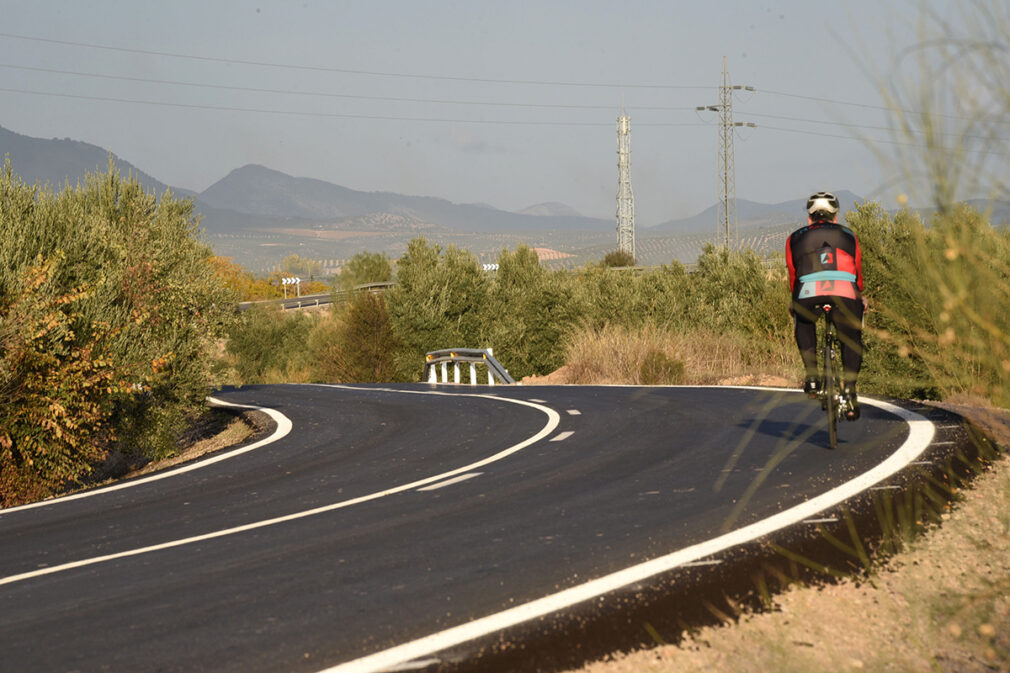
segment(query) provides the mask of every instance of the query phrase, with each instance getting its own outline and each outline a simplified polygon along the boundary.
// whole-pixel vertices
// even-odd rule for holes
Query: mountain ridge
[[[28,183],[57,187],[82,181],[86,173],[105,172],[111,159],[122,173],[135,176],[146,189],[161,195],[170,188],[175,195],[193,199],[203,228],[212,234],[302,229],[355,231],[444,232],[489,234],[500,232],[533,235],[548,232],[613,232],[616,223],[611,219],[587,217],[563,203],[548,201],[512,213],[481,203],[458,204],[439,197],[406,195],[387,191],[359,191],[315,178],[297,177],[254,163],[236,168],[200,193],[170,186],[104,148],[68,138],[34,138],[0,127],[0,156],[9,156],[13,170]],[[739,230],[804,222],[804,199],[765,204],[737,198],[736,206]],[[644,238],[715,232],[718,226],[718,203],[690,217],[637,228],[637,235]],[[844,212],[863,199],[848,190],[837,191]],[[1010,204],[994,203],[994,222],[1005,221],[1010,214]],[[985,208],[986,202],[972,202],[976,207]],[[928,215],[929,209],[918,209]]]

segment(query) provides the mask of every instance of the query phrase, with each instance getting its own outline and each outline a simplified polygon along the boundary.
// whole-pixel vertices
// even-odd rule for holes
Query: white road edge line
[[[292,428],[292,423],[286,416],[276,410],[258,406],[225,402],[209,396],[207,400],[214,406],[256,410],[267,414],[276,424],[276,429],[267,437],[246,446],[230,451],[214,455],[184,466],[157,473],[150,476],[95,489],[0,510],[0,516],[19,511],[54,505],[126,489],[172,477],[217,463],[262,447],[279,440],[289,434]]]
[[[432,658],[407,662],[391,667],[385,670],[389,673],[397,673],[405,671],[412,671],[419,670],[430,667],[432,665],[441,663],[441,659]]]
[[[430,491],[439,489],[474,478],[483,474],[482,472],[472,472],[474,473],[463,474],[447,480],[417,489],[419,491]]]
[[[371,673],[408,661],[418,659],[580,603],[689,563],[694,563],[732,547],[749,542],[811,517],[879,483],[904,468],[928,447],[935,433],[935,425],[923,416],[889,403],[862,397],[863,404],[880,408],[906,421],[909,426],[909,437],[892,455],[870,470],[812,499],[763,520],[709,540],[515,607],[323,670],[317,673]]]
[[[560,422],[560,415],[553,409],[521,400],[478,394],[462,394],[467,397],[476,397],[528,406],[543,412],[548,416],[548,421],[539,432],[529,438],[488,457],[452,470],[381,491],[336,503],[218,531],[141,548],[75,561],[0,578],[0,585],[10,584],[37,577],[114,560],[177,547],[267,527],[341,509],[444,480],[476,469],[503,459],[533,444],[551,434]],[[429,391],[405,391],[381,388],[370,388],[374,390],[406,394],[449,395],[454,394]],[[318,384],[301,384],[347,389],[362,390],[347,386]]]

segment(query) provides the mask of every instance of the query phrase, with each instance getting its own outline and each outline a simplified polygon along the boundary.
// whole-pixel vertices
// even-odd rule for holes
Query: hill
[[[310,221],[329,223],[329,228],[370,228],[375,215],[381,213],[397,216],[414,228],[433,228],[464,232],[530,232],[544,230],[609,230],[614,226],[610,221],[569,214],[556,214],[556,209],[547,214],[530,214],[502,211],[483,204],[456,204],[441,198],[422,196],[411,196],[388,192],[368,192],[358,191],[316,179],[292,176],[258,165],[246,165],[233,171],[198,196],[199,201],[214,207],[258,216],[291,218],[292,227]]]
[[[49,185],[56,189],[68,182],[75,186],[88,172],[107,171],[110,154],[123,175],[135,176],[147,190],[162,194],[169,186],[101,147],[67,138],[42,139],[21,135],[0,126],[0,158],[9,157],[15,172],[28,184]],[[182,196],[192,196],[192,191],[173,188],[173,192]]]
[[[798,226],[805,221],[805,198],[771,204],[765,204],[743,199],[736,199],[738,229],[769,227],[786,224],[794,224]],[[716,204],[689,218],[667,221],[651,227],[641,227],[638,235],[651,236],[678,234],[690,234],[716,232],[719,220],[719,205]],[[843,190],[836,192],[843,213],[854,208],[855,202],[864,200],[850,191]]]
[[[364,250],[381,251],[395,258],[404,251],[409,240],[420,234],[441,245],[455,245],[472,251],[482,262],[494,261],[503,248],[513,248],[520,243],[561,251],[566,256],[546,263],[554,267],[572,268],[600,259],[616,247],[615,220],[585,217],[567,205],[550,201],[529,206],[518,212],[503,211],[482,203],[457,204],[442,198],[356,190],[313,178],[295,177],[260,165],[247,165],[234,170],[201,193],[172,188],[177,195],[193,198],[207,239],[218,254],[231,257],[251,270],[262,272],[277,268],[284,257],[294,254],[320,261],[326,270],[337,269],[343,261]],[[106,171],[110,154],[108,149],[69,139],[32,138],[0,127],[0,156],[10,156],[14,171],[30,183],[51,184],[55,189],[67,182],[75,185],[87,172]],[[636,235],[637,260],[643,265],[665,264],[674,259],[691,264],[706,243],[718,239],[718,208],[717,204],[691,217],[665,222],[649,228],[639,225]],[[780,251],[787,233],[805,220],[802,198],[768,205],[739,198],[736,203],[740,245],[763,253]],[[121,171],[136,176],[146,189],[162,195],[169,186],[124,160],[112,155]],[[992,203],[994,224],[1010,221],[1010,203]],[[844,209],[850,209],[860,197],[848,191],[837,191]],[[970,202],[982,210],[986,202]]]

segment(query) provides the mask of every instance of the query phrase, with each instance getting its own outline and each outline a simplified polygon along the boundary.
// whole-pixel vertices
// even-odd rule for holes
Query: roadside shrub
[[[309,313],[297,311],[284,312],[277,306],[268,304],[254,307],[242,313],[230,327],[226,347],[229,368],[234,372],[234,383],[251,384],[303,381],[313,376],[305,371],[310,361],[309,336],[320,319]]]
[[[639,379],[642,385],[669,385],[683,383],[685,372],[684,363],[672,357],[663,351],[656,348],[650,348],[646,353],[640,366]]]
[[[354,255],[342,268],[340,274],[336,277],[335,287],[346,292],[353,290],[356,286],[372,283],[386,282],[392,280],[393,274],[392,263],[385,253],[370,253],[366,251]]]
[[[109,327],[92,326],[90,341],[74,340],[74,330],[82,322],[76,308],[88,291],[81,289],[61,295],[51,282],[52,262],[26,268],[20,283],[8,289],[8,295],[0,301],[0,468],[0,507],[48,496],[67,480],[75,479],[88,472],[93,464],[103,457],[112,437],[107,426],[111,411],[110,399],[114,391],[122,393],[109,363],[95,355],[101,341],[109,336]]]
[[[309,351],[313,353],[313,362],[317,363],[316,375],[320,380],[334,382],[359,382],[363,383],[396,381],[402,378],[395,369],[393,356],[401,345],[393,332],[382,296],[366,292],[357,292],[345,305],[330,318],[322,321],[313,329],[308,338]]]
[[[100,371],[111,370],[115,385],[88,384],[93,411],[80,410],[72,425],[52,425],[38,419],[5,429],[11,446],[37,441],[38,451],[58,452],[57,446],[74,446],[73,470],[52,466],[36,477],[43,490],[87,471],[91,448],[117,442],[120,448],[153,456],[169,453],[188,416],[203,407],[209,383],[213,349],[229,319],[233,294],[216,282],[210,249],[197,238],[192,202],[175,200],[169,192],[160,198],[144,193],[138,181],[122,178],[111,163],[107,174],[88,175],[83,184],[57,192],[26,185],[16,176],[8,160],[0,178],[0,331],[8,333],[19,320],[34,320],[23,302],[34,301],[46,317],[45,330],[38,332],[31,343],[6,340],[0,357],[10,360],[33,350],[51,349],[51,359],[34,358],[36,394],[59,400],[61,377],[53,373],[75,361],[79,380],[89,380]],[[10,414],[17,414],[19,402],[12,397],[2,401]],[[88,415],[102,410],[106,423]],[[88,417],[101,429],[92,430]]]
[[[602,265],[608,267],[633,267],[637,264],[634,256],[629,252],[622,250],[615,250],[607,253],[602,261]]]
[[[478,347],[493,347],[497,358],[507,364],[510,374],[518,379],[533,374],[537,375],[549,373],[564,364],[563,337],[571,331],[585,310],[576,297],[571,275],[565,272],[547,270],[540,263],[536,252],[525,245],[521,245],[513,252],[503,250],[498,259],[499,268],[491,279],[487,303],[475,309],[481,314],[483,327]]]
[[[646,297],[642,290],[642,276],[631,270],[614,270],[601,264],[587,267],[577,274],[575,279],[578,296],[583,312],[580,323],[600,328],[609,324],[633,326],[642,325],[649,318]]]
[[[1010,313],[1006,309],[1010,295],[1010,238],[1006,231],[993,228],[980,213],[964,205],[935,216],[928,226],[912,213],[887,214],[876,204],[861,204],[848,218],[863,244],[864,274],[872,311],[867,315],[865,374],[860,377],[879,392],[900,397],[937,398],[957,391],[982,396],[1004,406],[1010,403]]]
[[[690,288],[691,310],[694,315],[694,325],[721,331],[735,331],[749,333],[761,338],[781,338],[789,329],[788,303],[789,293],[783,261],[770,268],[753,250],[733,251],[707,244],[698,260],[697,271],[693,274]]]
[[[419,381],[423,367],[425,353],[442,348],[471,347],[480,343],[483,330],[480,310],[488,300],[489,278],[481,269],[472,253],[452,246],[443,251],[440,246],[434,245],[419,237],[409,242],[407,250],[397,263],[397,284],[385,294],[385,303],[391,324],[401,344],[394,357],[394,369]]]

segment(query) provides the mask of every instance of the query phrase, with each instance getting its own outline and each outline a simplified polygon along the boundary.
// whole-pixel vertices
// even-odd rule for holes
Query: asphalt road
[[[272,671],[371,670],[466,641],[472,629],[493,629],[528,616],[563,609],[596,581],[622,582],[622,573],[647,561],[681,563],[709,550],[710,540],[725,540],[856,479],[911,443],[910,433],[928,444],[933,430],[883,409],[864,404],[862,421],[841,425],[839,449],[830,451],[822,411],[798,392],[719,388],[554,387],[252,386],[216,394],[221,401],[272,408],[291,421],[290,433],[238,455],[126,488],[0,512],[0,671]],[[437,640],[448,629],[456,641]]]

